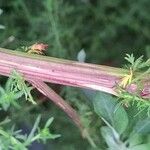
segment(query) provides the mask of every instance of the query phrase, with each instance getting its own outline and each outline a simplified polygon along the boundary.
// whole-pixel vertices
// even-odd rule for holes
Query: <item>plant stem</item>
[[[116,88],[121,81],[125,75],[128,75],[129,70],[118,68],[101,65],[92,64],[86,63],[81,63],[74,61],[67,60],[50,57],[43,56],[39,55],[23,53],[23,52],[14,51],[2,48],[0,48],[0,75],[9,76],[14,69],[18,71],[23,75],[26,80],[33,80],[35,79],[39,81],[47,82],[65,85],[91,89],[96,90],[102,91],[108,93],[118,96],[118,91],[117,93]],[[146,98],[150,98],[149,90],[150,88],[150,78],[149,74],[148,74],[141,76],[143,77],[140,82],[144,85],[142,89],[140,89],[140,90],[145,92]],[[132,88],[133,84],[127,88],[130,90],[127,92],[133,92]],[[134,93],[138,92],[138,87],[134,92]],[[138,73],[139,77],[142,73]]]
[[[114,89],[116,88],[114,88],[118,82],[124,75],[124,74],[128,71],[123,69],[105,66],[92,64],[85,63],[81,63],[74,61],[67,60],[49,57],[38,55],[28,54],[21,52],[8,50],[3,48],[0,48],[0,74],[2,75],[9,76],[14,69],[18,71],[23,75],[25,79],[35,79],[39,81],[54,83],[59,84],[85,88],[102,91],[115,95],[117,94]]]
[[[65,112],[68,114],[68,115],[74,122],[83,134],[83,127],[82,125],[79,117],[75,110],[68,104],[66,103],[68,102],[64,102],[66,101],[62,99],[64,98],[62,98],[51,88],[46,84],[43,82],[42,82],[35,80],[31,80],[33,81],[28,81],[42,93],[46,96],[52,101]]]

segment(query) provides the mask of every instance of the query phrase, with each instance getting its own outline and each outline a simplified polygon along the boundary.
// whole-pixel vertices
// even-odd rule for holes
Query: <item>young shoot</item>
[[[150,103],[148,95],[150,94],[150,90],[147,86],[146,88],[145,85],[148,84],[144,82],[143,79],[149,77],[150,69],[150,59],[146,60],[148,61],[143,61],[143,56],[142,56],[137,59],[136,60],[132,53],[130,56],[129,53],[128,55],[127,53],[125,58],[129,63],[127,66],[128,70],[129,68],[129,73],[124,76],[121,81],[118,88],[119,90],[119,98],[120,98],[123,100],[120,102],[129,106],[130,104],[132,105],[136,104],[136,105],[140,112],[146,109],[148,113],[149,116],[150,114]]]

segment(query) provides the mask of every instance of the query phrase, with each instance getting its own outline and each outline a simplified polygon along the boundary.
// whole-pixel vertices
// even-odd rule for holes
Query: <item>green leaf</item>
[[[143,137],[139,134],[135,133],[131,133],[129,137],[128,142],[130,146],[131,147],[141,144],[143,141]]]
[[[131,148],[128,149],[131,150],[150,150],[150,143],[146,143],[148,144],[143,144],[135,146]]]
[[[102,117],[112,125],[119,134],[122,134],[124,132],[128,125],[128,117],[126,112],[122,106],[118,106],[117,100],[110,95],[106,94],[107,93],[98,92],[97,93],[93,100],[93,103],[95,111],[100,117]]]
[[[110,128],[105,126],[106,127],[101,127],[101,133],[107,144],[111,149],[116,149],[117,150],[118,149],[118,145],[114,137],[113,132]]]
[[[143,120],[139,120],[135,126],[134,129],[137,133],[145,134],[149,134],[150,132],[150,117],[147,118]]]
[[[52,117],[48,119],[45,125],[45,128],[49,127],[53,121],[55,119]]]
[[[127,146],[126,148],[126,143],[124,143],[119,139],[121,138],[116,138],[116,134],[117,133],[113,132],[112,128],[108,127],[102,127],[101,129],[101,133],[107,144],[109,148],[107,149],[112,150],[128,150]]]
[[[27,140],[26,141],[26,145],[29,145],[31,143],[32,139],[34,136],[35,132],[37,129],[41,119],[41,115],[39,115],[36,120],[32,129],[29,135],[28,136]]]

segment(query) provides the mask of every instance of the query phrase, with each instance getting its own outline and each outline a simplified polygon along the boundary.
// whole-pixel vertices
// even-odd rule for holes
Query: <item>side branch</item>
[[[67,113],[65,114],[69,114],[68,115],[74,122],[80,130],[82,133],[83,131],[83,127],[82,125],[79,117],[75,110],[67,103],[53,90],[46,84],[43,82],[42,82],[35,80],[31,80],[33,81],[29,81],[34,87],[38,89],[41,93],[47,97],[52,101],[65,112]]]

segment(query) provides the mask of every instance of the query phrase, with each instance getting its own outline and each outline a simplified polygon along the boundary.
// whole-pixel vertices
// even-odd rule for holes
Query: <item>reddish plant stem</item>
[[[55,91],[46,84],[43,82],[36,80],[31,80],[29,81],[34,87],[38,88],[36,89],[38,90],[52,101],[65,112],[69,115],[69,116],[74,122],[80,130],[82,133],[83,131],[83,127],[82,125],[79,117],[75,110],[68,104],[64,101],[66,100],[62,100],[64,99],[58,95]]]
[[[30,79],[34,79],[45,82],[48,82],[71,86],[87,88],[106,92],[114,95],[118,95],[115,91],[116,83],[120,82],[120,78],[121,80],[124,75],[128,74],[128,70],[117,68],[99,65],[83,63],[72,61],[60,59],[38,55],[31,55],[21,52],[8,50],[3,48],[0,48],[0,74],[2,75],[9,76],[13,69],[15,69],[21,73],[22,73],[25,78]],[[146,89],[150,87],[148,86],[147,88],[147,82],[145,82],[146,84]],[[144,79],[149,81],[149,79],[150,78]]]
[[[2,75],[9,76],[13,69],[17,70],[24,75],[25,78],[31,79],[35,79],[41,81],[55,83],[59,84],[86,88],[103,91],[112,94],[116,95],[114,88],[116,84],[124,75],[127,71],[123,69],[110,67],[106,66],[97,65],[93,64],[81,63],[73,61],[66,60],[49,57],[33,55],[30,55],[25,53],[7,50],[2,48],[0,48],[0,74]]]
[[[85,88],[102,91],[115,95],[117,95],[116,90],[115,92],[116,86],[116,85],[125,75],[129,73],[129,71],[124,69],[99,65],[84,63],[80,63],[75,61],[71,61],[67,60],[54,58],[45,56],[28,54],[21,52],[9,50],[2,48],[0,48],[0,75],[2,75],[9,76],[13,69],[15,69],[22,73],[25,78],[32,79],[38,79],[36,80],[47,82],[59,84]],[[150,89],[150,76],[143,76],[143,81],[140,82],[142,82],[144,86],[142,90],[140,91],[144,91],[144,95],[147,99],[148,98],[150,97],[149,90],[146,89]],[[132,85],[131,88],[129,86],[129,92],[132,91]]]

